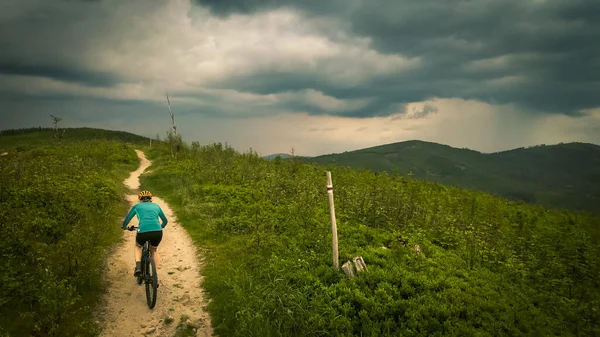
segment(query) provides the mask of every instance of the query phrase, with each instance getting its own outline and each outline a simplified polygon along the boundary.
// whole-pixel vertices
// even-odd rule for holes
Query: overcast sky
[[[251,148],[264,155],[294,149],[298,155],[315,155],[350,150],[399,141],[418,139],[489,152],[537,144],[579,141],[600,144],[600,1],[594,0],[272,0],[0,0],[0,129],[35,126],[51,126],[50,114],[60,116],[64,127],[85,126],[124,130],[147,136],[164,135],[171,125],[164,94],[168,91],[178,127],[187,142],[227,142],[242,152]]]

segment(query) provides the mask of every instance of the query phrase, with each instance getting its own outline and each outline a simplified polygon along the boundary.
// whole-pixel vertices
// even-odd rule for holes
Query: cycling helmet
[[[138,195],[138,200],[142,201],[145,200],[151,200],[152,198],[152,194],[151,192],[147,190],[142,190]]]

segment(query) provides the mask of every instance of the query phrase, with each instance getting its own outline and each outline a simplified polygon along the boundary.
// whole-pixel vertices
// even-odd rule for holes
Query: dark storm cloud
[[[294,7],[303,10],[312,14],[327,14],[344,12],[348,6],[354,0],[330,0],[326,1],[318,0],[305,0],[301,1],[293,0],[192,0],[197,4],[210,8],[212,13],[219,16],[226,16],[232,13],[240,13],[249,14],[254,12],[276,8],[287,7]]]
[[[93,72],[83,69],[79,69],[73,66],[69,67],[65,67],[50,65],[27,65],[16,62],[12,63],[0,60],[0,74],[45,77],[59,80],[67,82],[72,82],[89,85],[90,86],[110,86],[118,83],[118,79],[114,76],[110,74]]]
[[[421,58],[422,66],[416,69],[379,78],[373,77],[352,88],[346,88],[330,84],[318,73],[304,73],[288,74],[263,72],[244,78],[229,79],[222,83],[228,87],[251,92],[266,93],[313,88],[337,98],[373,97],[375,101],[362,111],[350,112],[344,115],[365,117],[389,114],[391,105],[429,99],[433,97],[475,99],[494,104],[514,103],[524,109],[576,115],[580,109],[600,107],[600,9],[600,0],[548,0],[544,1],[498,0],[461,1],[457,0],[426,0],[422,1],[376,0],[357,2],[332,1],[322,8],[313,1],[237,1],[197,0],[198,4],[207,6],[220,15],[233,12],[247,13],[290,5],[309,13],[329,16],[337,22],[346,22],[348,29],[357,36],[370,38],[375,49],[380,52]]]
[[[43,77],[93,86],[110,86],[118,83],[118,75],[92,70],[92,66],[87,58],[90,52],[97,43],[97,38],[103,28],[103,20],[109,13],[99,5],[100,1],[82,0],[64,0],[52,1],[30,0],[21,1],[8,0],[0,7],[0,74]]]

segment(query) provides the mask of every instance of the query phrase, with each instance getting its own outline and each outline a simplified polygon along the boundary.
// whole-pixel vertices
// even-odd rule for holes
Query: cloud
[[[315,1],[303,2],[281,1],[196,1],[222,15],[226,13],[254,13],[276,8],[297,8],[302,11],[330,18],[332,22],[344,22],[349,35],[366,39],[370,48],[383,55],[401,55],[405,60],[418,59],[419,66],[407,68],[411,71],[389,71],[389,77],[380,80],[375,76],[349,89],[306,78],[290,82],[290,87],[285,86],[287,75],[278,77],[276,72],[257,74],[246,81],[264,83],[256,89],[237,79],[240,90],[264,92],[276,87],[281,90],[310,86],[336,98],[358,93],[366,97],[375,97],[382,102],[364,115],[380,115],[391,104],[415,102],[437,97],[475,99],[494,104],[514,103],[526,109],[562,114],[577,115],[580,110],[600,106],[600,81],[600,44],[596,43],[600,38],[600,3],[594,0],[502,1],[487,0],[473,1],[447,0],[406,1],[377,0],[365,2],[329,2],[325,9],[315,5]]]
[[[182,0],[78,1],[4,0],[0,6],[0,94],[4,109],[0,116],[2,127],[45,123],[48,114],[65,115],[65,122],[130,128],[154,135],[168,119],[164,94],[168,91],[180,129],[198,140],[221,139],[228,135],[242,147],[255,143],[268,150],[277,144],[305,144],[311,152],[366,146],[410,137],[490,149],[551,139],[598,139],[590,134],[600,126],[595,112],[600,106],[600,2],[592,0],[500,1],[426,0],[417,2],[404,0],[345,1],[235,0],[220,1]],[[561,124],[572,133],[567,137],[560,128]],[[134,126],[142,116],[147,124]],[[246,128],[264,133],[253,135]]]
[[[223,18],[211,16],[208,11],[183,0],[146,2],[142,1],[121,2],[107,0],[98,2],[72,3],[29,1],[30,7],[11,14],[0,23],[5,32],[16,31],[23,36],[33,36],[35,31],[44,31],[33,41],[44,46],[53,41],[52,48],[39,49],[15,35],[6,33],[1,37],[9,53],[0,56],[0,74],[30,77],[29,81],[22,78],[5,85],[32,95],[46,93],[49,85],[30,85],[26,82],[51,80],[54,91],[64,89],[68,95],[76,91],[83,96],[105,95],[109,99],[160,100],[164,91],[170,91],[174,100],[204,107],[207,101],[222,101],[232,96],[253,96],[254,112],[246,110],[246,114],[261,114],[265,105],[278,104],[278,109],[302,113],[346,115],[370,114],[359,110],[370,101],[370,97],[338,97],[318,89],[321,82],[335,89],[357,87],[374,77],[407,70],[419,66],[418,58],[405,58],[400,55],[383,55],[369,48],[368,39],[347,36],[334,39],[322,34],[317,27],[328,25],[316,19],[307,19],[294,9],[283,9],[251,15],[234,15]],[[51,15],[60,18],[55,27]]]
[[[405,107],[406,112],[393,117],[392,120],[403,119],[412,119],[425,118],[427,115],[438,112],[438,108],[428,103],[422,104],[411,104],[411,109]],[[417,105],[422,105],[422,107],[418,107]]]
[[[347,151],[389,143],[416,139],[441,143],[460,148],[465,147],[484,152],[492,152],[533,145],[576,141],[600,144],[600,109],[586,111],[581,117],[577,118],[561,115],[523,113],[511,105],[495,106],[473,100],[440,99],[413,103],[407,109],[419,111],[428,105],[438,110],[424,118],[395,118],[403,114],[365,119],[323,115],[311,115],[294,112],[248,116],[241,120],[237,118],[223,118],[217,113],[183,113],[179,107],[175,110],[176,123],[186,142],[198,141],[202,144],[214,142],[228,143],[239,151],[247,151],[250,147],[264,155],[282,152],[289,153],[293,147],[297,154],[309,156]],[[65,127],[95,127],[122,130],[151,137],[164,136],[171,123],[165,104],[158,102],[141,103],[135,102],[124,103],[117,101],[101,99],[80,99],[44,98],[33,103],[28,99],[3,99],[3,111],[10,111],[12,115],[0,114],[0,123],[7,128],[30,126],[51,126],[50,113],[62,117],[61,125]]]

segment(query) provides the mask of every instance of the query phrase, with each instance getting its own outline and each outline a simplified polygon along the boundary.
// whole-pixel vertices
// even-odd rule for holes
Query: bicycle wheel
[[[157,291],[157,284],[158,280],[157,276],[155,263],[152,257],[149,256],[146,261],[146,295],[148,307],[152,309],[156,305]]]

